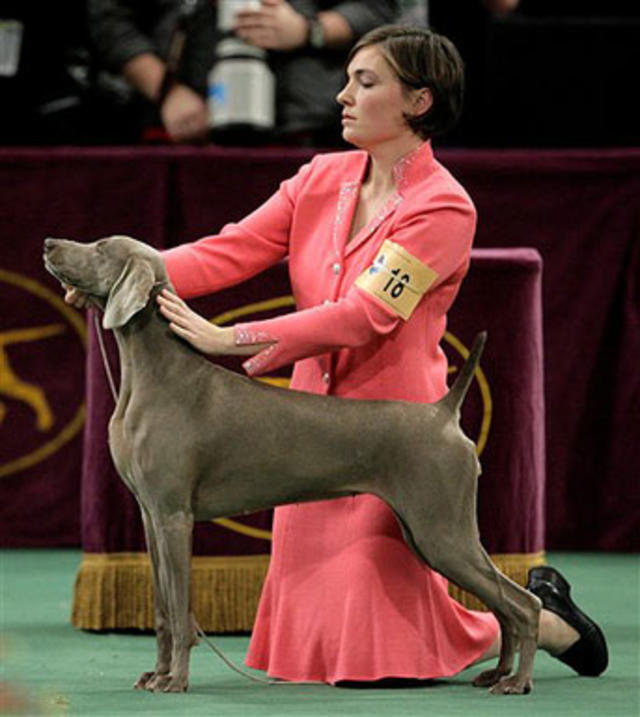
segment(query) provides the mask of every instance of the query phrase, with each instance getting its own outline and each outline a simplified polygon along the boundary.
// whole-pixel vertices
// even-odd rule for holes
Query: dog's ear
[[[155,281],[154,271],[150,263],[143,258],[134,256],[128,260],[122,272],[112,287],[108,297],[102,324],[105,329],[119,328],[125,325],[131,318],[135,314],[145,306],[149,299],[150,293]]]

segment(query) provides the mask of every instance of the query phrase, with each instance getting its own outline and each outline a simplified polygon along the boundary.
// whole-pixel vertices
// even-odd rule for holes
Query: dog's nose
[[[44,243],[44,247],[45,251],[47,251],[51,249],[55,244],[56,240],[52,238],[45,238]]]

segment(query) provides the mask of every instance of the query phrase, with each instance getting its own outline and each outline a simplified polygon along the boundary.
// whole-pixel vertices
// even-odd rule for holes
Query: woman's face
[[[397,76],[376,45],[361,48],[353,58],[347,68],[347,83],[336,99],[343,107],[342,115],[343,137],[346,141],[360,148],[370,148],[382,143],[407,135],[414,135],[403,115],[405,113],[413,114],[415,103],[411,93],[405,90]]]

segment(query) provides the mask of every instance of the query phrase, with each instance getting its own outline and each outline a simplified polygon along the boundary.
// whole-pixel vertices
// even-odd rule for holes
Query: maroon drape
[[[84,314],[63,307],[59,284],[45,271],[42,261],[42,242],[48,236],[89,239],[116,232],[143,236],[152,243],[163,242],[168,167],[166,158],[124,151],[31,150],[0,150],[0,219],[2,250],[0,256],[0,462],[0,545],[24,547],[78,545],[80,540],[80,490],[85,360]],[[38,413],[42,416],[46,405],[52,414],[50,424],[38,426]],[[28,386],[30,394],[16,395],[15,386]]]
[[[640,492],[637,471],[640,455],[640,150],[484,152],[453,152],[446,155],[447,163],[471,192],[480,212],[476,246],[535,246],[544,260],[543,298],[545,347],[545,387],[547,402],[547,543],[555,549],[640,549]]]

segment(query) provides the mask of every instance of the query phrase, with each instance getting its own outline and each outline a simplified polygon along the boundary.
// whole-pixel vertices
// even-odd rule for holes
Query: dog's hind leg
[[[166,692],[183,692],[187,690],[188,684],[190,650],[194,643],[193,621],[190,609],[190,569],[193,523],[193,515],[186,510],[176,511],[168,515],[163,515],[157,508],[152,520],[159,560],[159,581],[161,585],[161,593],[166,604],[171,638],[171,658],[169,674],[155,677],[152,690]]]
[[[473,685],[477,687],[491,687],[496,684],[504,677],[510,675],[513,669],[516,654],[518,647],[518,632],[516,628],[517,619],[496,607],[494,611],[500,626],[501,636],[499,660],[496,667],[482,672],[473,681]],[[500,585],[503,577],[499,572],[484,549],[480,546],[484,558],[487,563],[495,572],[501,594],[501,600],[505,600],[504,591],[504,586]]]
[[[157,651],[157,658],[155,670],[142,673],[134,685],[135,689],[145,689],[153,691],[157,680],[164,680],[170,671],[172,644],[166,596],[162,592],[163,585],[160,579],[160,558],[151,518],[142,504],[139,504],[145,532],[147,547],[150,559],[154,613],[154,624],[156,633]]]
[[[537,645],[538,623],[541,604],[538,599],[502,574],[493,564],[479,542],[475,525],[467,526],[465,530],[458,528],[457,536],[449,525],[447,530],[430,528],[427,535],[423,529],[420,533],[415,526],[429,525],[428,521],[417,521],[406,514],[401,518],[405,531],[411,534],[411,541],[425,562],[455,584],[479,598],[496,616],[501,624],[502,640],[500,660],[496,669],[483,673],[482,680],[486,685],[493,684],[491,691],[495,694],[523,694],[529,692],[532,687],[533,661]],[[518,640],[520,645],[519,669],[515,675],[507,676],[513,665]],[[462,534],[466,539],[460,540]]]
[[[498,604],[487,601],[486,605],[498,615],[507,614],[506,620],[500,618],[502,644],[499,662],[496,668],[479,674],[474,681],[475,686],[492,686],[490,691],[494,694],[520,694],[529,692],[532,688],[532,681],[534,658],[537,650],[541,601],[535,596],[501,573],[493,563],[483,547],[479,545],[483,558],[493,573],[498,587]],[[513,675],[508,675],[512,670],[515,654],[519,650],[518,671]]]
[[[517,645],[517,635],[507,620],[501,615],[496,615],[500,626],[501,639],[500,640],[500,651],[498,664],[493,668],[484,671],[475,677],[472,684],[476,687],[491,687],[498,682],[501,678],[511,674],[513,667]]]
[[[494,694],[526,694],[532,690],[533,664],[537,643],[540,601],[498,571],[479,544],[477,549],[455,559],[451,563],[447,561],[438,568],[448,579],[477,597],[496,615],[500,624],[502,637],[500,657],[496,669],[483,672],[477,679],[477,684],[493,685],[490,690]],[[520,649],[518,669],[514,675],[510,675],[513,668],[518,641]]]

